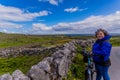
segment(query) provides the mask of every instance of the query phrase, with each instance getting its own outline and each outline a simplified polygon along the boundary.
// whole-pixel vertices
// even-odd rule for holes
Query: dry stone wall
[[[58,49],[59,49],[59,45],[58,47],[54,46],[50,47],[42,48],[36,48],[24,47],[14,48],[16,47],[8,48],[0,49],[0,56],[1,58],[14,57],[28,55],[35,55],[44,54],[45,52],[49,52],[53,53],[54,52]]]
[[[49,48],[48,50],[52,50],[53,52],[53,54],[49,57],[44,58],[42,61],[35,65],[34,64],[25,76],[20,70],[18,70],[14,71],[11,76],[10,74],[8,74],[10,73],[2,75],[0,78],[0,80],[62,80],[62,78],[67,77],[67,75],[71,62],[72,64],[72,59],[75,57],[76,53],[76,49],[77,49],[76,45],[80,45],[81,47],[90,45],[90,46],[92,45],[94,41],[92,40],[74,40],[71,42],[69,42],[65,44],[62,46],[55,48],[51,48],[53,49]],[[32,55],[34,54],[38,54],[37,51],[39,52],[39,49],[36,49],[35,53],[34,51],[34,48],[33,51],[34,53],[31,53]],[[28,49],[29,54],[30,52],[32,51]],[[18,53],[17,56],[20,55],[22,55]]]

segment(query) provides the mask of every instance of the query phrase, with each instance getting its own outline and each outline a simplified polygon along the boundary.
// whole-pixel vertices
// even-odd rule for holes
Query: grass
[[[85,66],[85,64],[84,64],[82,55],[78,53],[77,54],[73,60],[73,62],[70,67],[70,70],[68,72],[67,78],[63,78],[63,80],[84,80],[84,76],[85,72],[84,74]]]
[[[82,55],[78,53],[73,60],[73,64],[72,62],[71,67],[70,69],[72,74],[74,78],[73,79],[79,80],[81,80],[79,79],[84,80],[84,76],[85,64],[84,64]]]
[[[46,36],[35,35],[31,35],[15,34],[8,34],[0,33],[0,48],[14,47],[19,46],[17,47],[22,46],[33,46],[31,47],[35,46],[44,47],[48,47],[57,45],[61,45],[72,40],[72,39],[69,38],[62,35],[61,36],[57,36],[49,35],[51,36],[45,35]],[[52,53],[48,52],[45,52],[47,53],[39,55],[27,56],[21,56],[14,58],[10,57],[12,58],[0,58],[0,75],[7,73],[11,73],[17,69],[21,70],[25,75],[27,72],[31,67],[32,66],[36,64],[42,60],[44,58],[50,55]]]
[[[42,60],[44,58],[51,55],[50,54],[48,51],[47,53],[39,55],[29,56],[21,56],[14,58],[0,58],[0,75],[7,73],[11,73],[17,69],[21,70],[25,75],[31,67],[32,66],[36,64]]]
[[[34,35],[30,35],[16,34],[8,34],[0,33],[0,48],[14,47],[15,45],[15,47],[18,46],[33,45],[37,45],[35,44],[39,45],[38,44],[41,46],[47,47],[53,45],[57,45],[55,44],[60,45],[61,45],[65,43],[66,42],[73,40],[65,36],[51,36],[53,35],[49,36],[45,35],[46,36]]]
[[[82,48],[80,47],[78,47],[76,55],[72,61],[72,63],[68,72],[68,74],[67,78],[63,78],[63,80],[84,80],[84,76],[85,72],[84,74],[85,67],[85,63],[83,61],[83,56],[78,52],[81,51]]]
[[[59,45],[64,44],[66,42],[70,41],[74,39],[91,39],[96,37],[90,36],[73,36],[59,35],[43,35],[45,36],[41,35],[31,35],[17,34],[10,34],[0,33],[0,48],[4,48],[14,46],[24,46],[29,44],[32,45],[37,43],[38,44],[42,46],[49,46],[58,44]],[[112,36],[111,41],[112,45],[115,46],[120,46],[120,36]]]
[[[112,37],[110,41],[113,46],[120,46],[120,37],[118,36],[114,36],[116,37]]]

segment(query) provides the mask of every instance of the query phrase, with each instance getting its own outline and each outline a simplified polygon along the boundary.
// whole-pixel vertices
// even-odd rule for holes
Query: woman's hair
[[[95,38],[100,31],[104,33],[105,37],[106,36],[110,34],[105,30],[100,28],[101,29],[97,29],[97,31],[95,33]]]

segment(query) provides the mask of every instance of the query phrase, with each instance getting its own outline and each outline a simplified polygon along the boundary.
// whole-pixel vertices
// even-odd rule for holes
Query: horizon
[[[94,34],[95,31],[100,28],[106,29],[109,33],[116,34],[120,34],[120,4],[119,6],[120,0],[108,0],[110,1],[104,0],[92,0],[94,1],[88,0],[27,0],[23,1],[19,0],[0,0],[0,32],[16,34],[36,34],[40,35],[55,34]]]
[[[0,32],[0,33],[5,34],[12,34],[25,35],[36,35],[40,36],[38,35],[42,36],[46,35],[44,36],[49,35],[58,35],[56,36],[60,35],[71,36],[94,36],[96,34],[92,33],[87,33],[75,34],[31,34],[19,33],[10,33]],[[120,33],[108,33],[112,36],[120,36]]]

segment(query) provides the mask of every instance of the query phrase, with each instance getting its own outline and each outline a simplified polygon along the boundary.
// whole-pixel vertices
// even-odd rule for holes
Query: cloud
[[[67,8],[63,10],[66,12],[70,12],[70,13],[78,11],[80,9],[77,7],[73,8]]]
[[[75,7],[73,8],[68,8],[64,9],[65,12],[69,12],[72,13],[78,11],[82,11],[87,10],[87,8],[81,9],[77,8],[79,7]]]
[[[105,16],[101,15],[97,16],[94,16],[94,15],[87,18],[81,21],[72,22],[66,23],[64,22],[60,23],[50,26],[48,26],[44,24],[38,23],[36,25],[36,22],[33,26],[33,30],[34,28],[33,32],[36,28],[38,34],[43,32],[47,34],[56,33],[70,34],[74,34],[89,33],[93,33],[97,30],[95,29],[102,28],[107,30],[111,33],[120,33],[120,11],[116,11],[116,13],[107,15]]]
[[[79,11],[83,11],[89,9],[87,8],[82,8],[84,9],[79,9]]]
[[[64,1],[62,0],[38,0],[41,2],[48,2],[53,5],[58,5],[58,3],[62,3]]]
[[[3,32],[5,33],[9,32],[5,29],[3,29]]]
[[[4,21],[0,21],[0,28],[21,28],[22,26],[22,25],[10,22]]]
[[[0,29],[5,29],[4,31],[4,33],[6,29],[10,28],[8,29],[12,28],[16,28],[16,29],[24,27],[23,26],[23,24],[19,24],[19,22],[21,22],[34,21],[32,20],[38,17],[46,16],[53,13],[49,12],[51,11],[42,10],[44,11],[34,12],[35,13],[25,12],[25,11],[18,8],[9,6],[5,6],[1,4],[0,5]]]
[[[58,2],[55,0],[49,0],[49,4],[50,3],[54,5],[58,5]]]
[[[33,27],[33,29],[36,30],[47,31],[51,30],[51,27],[49,27],[44,24],[40,23],[36,23],[36,25],[34,22]]]
[[[15,21],[19,22],[24,21],[31,21],[35,18],[37,17],[46,16],[52,13],[49,11],[44,10],[39,12],[31,13],[26,13],[22,10],[18,8],[5,6],[0,4],[0,20],[3,21]]]

